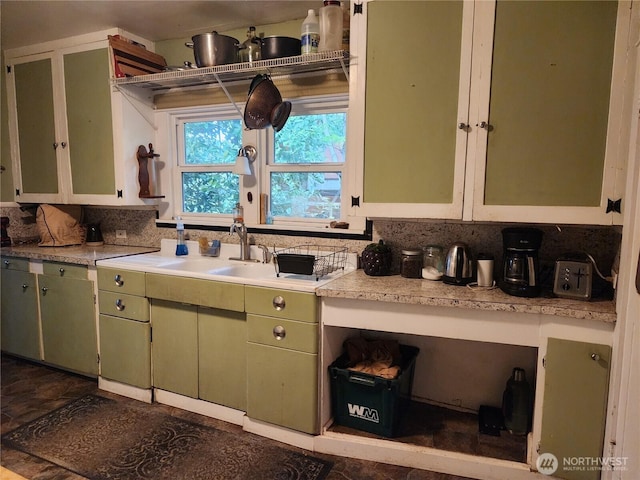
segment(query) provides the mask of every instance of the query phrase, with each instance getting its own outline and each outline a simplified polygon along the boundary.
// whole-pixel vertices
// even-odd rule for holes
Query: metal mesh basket
[[[305,275],[314,275],[317,280],[321,277],[340,269],[344,269],[347,257],[347,247],[311,245],[301,245],[280,250],[274,252],[276,273],[278,277],[283,273],[287,273]]]

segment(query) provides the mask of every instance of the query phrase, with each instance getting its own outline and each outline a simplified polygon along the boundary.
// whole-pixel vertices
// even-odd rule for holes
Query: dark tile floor
[[[137,402],[130,399],[97,390],[97,381],[3,355],[1,366],[1,418],[0,431],[4,434],[85,394],[94,393],[123,402]],[[354,459],[318,454],[313,455],[333,461],[334,465],[326,480],[469,480],[462,477]],[[4,467],[31,480],[80,480],[84,478],[43,460],[3,446],[0,462]],[[238,426],[164,405],[155,404],[147,406],[187,420],[243,435],[249,435]],[[433,440],[435,445],[446,449],[445,441],[455,445],[455,449],[460,450],[459,445],[469,444],[470,439],[478,434],[463,435],[459,432],[452,432],[438,439],[438,435],[427,438],[427,444]],[[477,440],[474,445],[465,447],[471,454],[470,448],[477,450]],[[471,429],[467,421],[462,429]],[[265,438],[263,442],[278,443]],[[282,446],[294,450],[294,447]]]

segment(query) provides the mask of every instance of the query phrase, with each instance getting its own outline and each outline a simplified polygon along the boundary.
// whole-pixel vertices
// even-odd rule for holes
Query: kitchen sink
[[[208,271],[207,273],[214,275],[230,276],[234,276],[248,278],[266,278],[275,276],[274,266],[270,264],[255,263],[249,264],[228,265],[215,268]]]

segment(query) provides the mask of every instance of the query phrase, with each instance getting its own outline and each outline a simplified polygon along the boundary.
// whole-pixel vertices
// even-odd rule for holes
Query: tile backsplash
[[[384,219],[373,221],[373,240],[341,240],[267,234],[250,234],[253,242],[271,246],[286,247],[309,243],[324,245],[345,245],[351,252],[359,253],[370,243],[382,239],[393,248],[396,270],[398,270],[401,249],[424,247],[430,244],[442,245],[445,250],[454,242],[461,241],[468,244],[473,254],[483,253],[492,254],[496,260],[496,267],[502,262],[502,229],[513,225],[507,224],[417,220],[413,221]],[[585,251],[592,255],[603,273],[607,274],[616,262],[623,228],[615,226],[573,226],[531,225],[543,231],[543,241],[539,256],[541,264],[553,264],[556,258],[567,252]],[[161,238],[175,238],[175,229],[156,227],[156,208],[142,209],[129,209],[84,207],[85,223],[99,223],[106,244],[159,247]],[[8,216],[10,220],[8,232],[14,243],[22,241],[37,241],[38,236],[33,213],[16,207],[1,207],[1,216]],[[187,233],[192,240],[202,236],[228,243],[238,243],[237,235],[231,236],[226,232],[188,229]],[[116,238],[116,230],[126,230],[126,239]]]

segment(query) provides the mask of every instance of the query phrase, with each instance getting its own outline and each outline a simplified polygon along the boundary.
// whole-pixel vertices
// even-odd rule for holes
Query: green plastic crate
[[[393,380],[346,369],[349,356],[345,353],[330,365],[332,409],[335,423],[386,437],[393,437],[397,435],[401,415],[408,405],[411,395],[416,359],[419,352],[418,347],[399,345],[402,356],[401,374]]]

